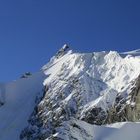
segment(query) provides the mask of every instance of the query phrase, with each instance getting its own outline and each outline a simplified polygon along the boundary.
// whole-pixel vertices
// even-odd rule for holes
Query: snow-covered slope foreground
[[[134,130],[140,130],[140,123],[120,123],[112,125],[106,125],[117,122],[138,121],[140,120],[140,59],[139,50],[125,53],[120,53],[113,51],[107,52],[81,53],[75,53],[71,51],[67,45],[64,45],[50,61],[49,63],[44,66],[40,72],[29,77],[6,84],[1,84],[1,88],[0,101],[1,105],[0,110],[0,132],[0,140],[8,140],[12,137],[13,140],[51,140],[55,139],[62,140],[60,139],[71,140],[113,140],[117,137],[121,139],[127,139],[126,132],[132,131],[130,132],[137,135],[131,139],[128,134],[129,140],[136,140],[140,135],[131,130],[130,125],[134,126]],[[37,97],[40,99],[35,102]],[[102,126],[95,126],[97,125],[104,125]],[[119,126],[119,128],[113,128]]]
[[[1,91],[0,93],[1,97],[0,99],[3,104],[0,108],[0,140],[19,140],[20,134],[23,129],[27,126],[29,117],[33,111],[35,104],[35,99],[42,94],[43,85],[42,83],[45,78],[45,76],[43,72],[39,72],[30,77],[25,79],[20,79],[16,81],[11,82],[6,84],[1,84],[0,87]]]
[[[139,140],[140,138],[140,132],[139,134],[140,127],[140,123],[133,123],[129,122],[121,123],[116,123],[111,125],[101,126],[91,125],[85,122],[73,119],[71,119],[71,120],[67,122],[63,122],[61,126],[58,128],[57,129],[57,133],[55,134],[51,137],[45,140],[59,139],[62,140]]]

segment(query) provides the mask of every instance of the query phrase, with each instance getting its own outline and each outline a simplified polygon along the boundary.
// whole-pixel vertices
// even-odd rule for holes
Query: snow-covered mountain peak
[[[70,49],[69,45],[65,44],[64,44],[61,49],[58,49],[60,50],[56,53],[55,57],[58,58],[59,58],[66,54]]]
[[[64,58],[62,57],[67,54],[71,54],[72,52],[72,51],[68,45],[66,44],[65,44],[61,47],[63,48],[60,48],[57,52],[50,60],[47,64],[42,67],[42,70],[44,70],[48,68],[49,67],[50,67],[59,61],[61,60],[59,59],[63,60],[60,58]]]
[[[43,69],[48,76],[50,73],[50,78],[55,72],[55,77],[58,73],[59,76],[61,72],[63,76],[66,72],[67,73],[65,77],[67,79],[71,78],[71,76],[78,76],[79,78],[83,75],[84,76],[87,72],[92,78],[100,80],[104,82],[115,90],[120,91],[125,84],[126,86],[126,82],[130,82],[132,79],[137,77],[140,73],[140,69],[136,66],[140,64],[140,59],[136,57],[131,57],[125,56],[127,57],[121,57],[121,56],[118,52],[114,51],[106,52],[83,53],[73,53],[69,52],[65,54],[59,58],[56,59],[48,65],[44,65]],[[129,80],[130,77],[130,81]]]
[[[106,52],[83,53],[68,53],[59,58],[52,63],[44,69],[45,74],[49,77],[45,80],[44,85],[48,86],[49,91],[49,95],[47,94],[50,98],[54,98],[58,96],[62,93],[64,98],[61,100],[55,101],[54,104],[57,104],[57,102],[62,102],[63,106],[65,104],[72,107],[75,112],[79,109],[83,108],[83,111],[79,112],[81,120],[85,115],[90,110],[95,107],[103,108],[102,109],[107,111],[109,107],[114,105],[117,95],[121,93],[124,94],[129,94],[131,87],[130,86],[140,73],[140,59],[135,57],[122,57],[118,52],[114,51]],[[78,104],[78,109],[76,105],[77,100],[81,100]],[[77,96],[78,99],[73,98]]]
[[[0,100],[6,103],[0,107],[0,122],[2,122],[0,126],[0,140],[5,140],[9,139],[13,136],[14,140],[18,140],[19,134],[21,140],[34,140],[38,139],[47,140],[51,140],[56,136],[62,136],[62,139],[73,140],[76,131],[77,135],[81,135],[79,139],[83,139],[88,140],[89,136],[91,140],[94,139],[93,127],[91,124],[97,124],[100,125],[115,121],[112,117],[112,109],[115,113],[121,112],[122,102],[124,109],[127,101],[127,105],[131,104],[135,105],[137,101],[135,96],[139,96],[139,80],[138,76],[140,75],[140,57],[137,55],[130,55],[130,53],[119,53],[115,51],[104,52],[106,51],[87,53],[75,53],[71,51],[68,45],[64,45],[50,61],[50,62],[43,66],[40,72],[19,80],[5,84],[0,84]],[[39,98],[42,94],[42,98],[35,102],[37,96]],[[139,49],[132,54],[139,54]],[[69,135],[64,136],[63,132],[67,132]],[[83,123],[88,127],[83,128]],[[13,128],[18,127],[18,131]],[[71,128],[75,130],[75,132],[72,132]],[[136,107],[136,108],[139,112],[139,107]],[[20,136],[20,130],[23,130]],[[66,129],[70,129],[69,133]],[[134,116],[139,116],[139,113]],[[116,103],[118,108],[116,110]],[[26,108],[28,108],[26,112]],[[86,122],[91,125],[85,123]]]
[[[115,51],[111,51],[107,52],[103,51],[104,52],[82,53],[75,53],[69,52],[62,55],[53,61],[51,61],[45,66],[43,68],[44,73],[48,76],[44,82],[47,90],[45,97],[39,104],[39,108],[42,108],[40,117],[45,121],[47,126],[49,126],[49,129],[46,129],[46,137],[48,137],[51,128],[53,132],[53,126],[55,125],[59,126],[60,122],[69,121],[71,117],[73,117],[87,122],[93,124],[103,124],[108,118],[108,111],[116,104],[116,100],[119,95],[123,96],[125,101],[126,96],[128,96],[131,92],[134,85],[134,81],[136,80],[140,73],[140,58],[136,56],[125,54],[125,56]],[[57,124],[52,123],[51,125],[51,121]]]

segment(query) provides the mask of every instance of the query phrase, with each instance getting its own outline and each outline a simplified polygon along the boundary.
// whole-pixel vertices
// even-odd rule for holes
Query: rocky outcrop
[[[20,78],[27,78],[31,76],[32,74],[29,72],[27,72],[23,74]]]
[[[0,107],[4,105],[6,101],[6,97],[5,96],[6,92],[5,85],[4,83],[0,83]]]
[[[76,78],[72,78],[69,82],[68,87],[66,87],[66,89],[72,92],[74,90],[78,91],[74,93],[72,101],[68,102],[70,101],[64,102],[63,99],[64,101],[67,97],[66,93],[60,90],[61,91],[57,91],[57,93],[55,96],[55,98],[53,98],[54,96],[52,92],[54,90],[50,88],[46,84],[44,92],[44,97],[41,99],[38,100],[41,102],[38,102],[36,107],[35,107],[34,111],[29,119],[29,126],[23,130],[20,136],[20,139],[23,140],[44,140],[52,135],[57,132],[56,131],[55,128],[60,126],[62,122],[70,120],[71,117],[76,117],[76,114],[78,110],[78,102],[74,99],[80,97],[77,95],[80,91],[78,93],[79,87],[78,85],[77,87],[78,81]]]
[[[65,54],[66,54],[66,53],[69,49],[70,47],[66,44],[57,52],[56,57],[56,58],[60,58],[61,57]]]
[[[29,125],[23,130],[22,131],[20,135],[20,140],[45,140],[47,133],[46,135],[43,131],[43,129],[41,129],[43,126],[43,121],[40,117],[41,108],[38,107],[38,105],[42,99],[43,99],[47,91],[47,90],[45,87],[43,93],[44,91],[44,93],[42,97],[36,97],[35,104],[36,102],[36,105],[28,121]]]
[[[61,126],[57,127],[56,130],[58,132],[52,135],[48,138],[45,140],[93,140],[94,138],[93,126],[85,122],[78,120],[74,118],[69,119],[71,120],[62,123]]]
[[[132,90],[130,94],[130,98],[129,96],[130,100],[130,105],[129,103],[126,107],[126,114],[128,114],[128,120],[133,121],[140,121],[140,76],[139,76],[136,81],[135,86]]]
[[[117,96],[115,104],[109,111],[108,109],[108,116],[106,122],[107,123],[121,122],[126,121],[140,121],[140,75],[135,81],[133,87],[132,85],[131,92],[129,94],[126,98],[121,96],[120,94]]]
[[[96,107],[92,108],[85,113],[85,114],[81,119],[81,120],[91,124],[101,125],[105,123],[106,119],[108,114],[100,107],[98,108],[99,107]]]

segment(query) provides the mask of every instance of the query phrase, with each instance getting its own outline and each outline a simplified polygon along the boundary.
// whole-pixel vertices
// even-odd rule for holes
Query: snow
[[[127,95],[131,92],[133,81],[139,76],[140,72],[140,50],[135,50],[135,51],[124,53],[119,53],[115,51],[105,52],[106,51],[101,52],[87,53],[74,53],[70,52],[58,59],[54,59],[49,65],[43,67],[44,73],[50,77],[45,80],[44,85],[50,86],[51,90],[49,92],[51,100],[56,97],[61,93],[65,93],[62,99],[57,102],[67,106],[67,110],[73,106],[74,110],[78,109],[81,118],[91,109],[95,107],[101,107],[105,111],[106,111],[115,104],[116,97],[118,94]],[[138,133],[133,132],[129,126],[132,125],[135,131],[140,125],[136,123],[119,123],[117,124],[113,124],[109,126],[89,126],[83,125],[82,129],[86,128],[86,132],[90,128],[88,134],[92,136],[91,140],[116,140],[118,137],[123,140],[124,139],[132,140],[132,136],[133,136],[134,140],[137,140]],[[70,133],[76,138],[81,140],[85,138],[80,137],[78,136],[82,135],[80,131],[76,134],[78,130],[73,127]],[[70,93],[67,86],[73,84],[74,89],[70,88]],[[77,82],[72,83],[69,81],[73,81],[73,79],[78,79]],[[64,135],[58,133],[54,135],[60,136],[64,137]],[[56,110],[53,110],[54,112],[60,110],[60,108],[56,108]],[[123,136],[123,134],[129,133],[130,135]],[[90,140],[90,136],[84,139]],[[79,106],[76,108],[77,101]],[[64,138],[68,140],[68,136]],[[131,132],[135,134],[134,137]],[[67,123],[64,124],[67,126]]]
[[[5,96],[4,97],[4,105],[0,107],[0,140],[8,140],[12,139],[15,140],[19,140],[19,136],[22,130],[27,126],[29,117],[33,111],[33,110],[35,106],[35,101],[36,97],[42,94],[43,85],[42,83],[46,76],[42,73],[44,72],[39,72],[28,78],[22,79],[5,84],[0,84],[1,95]]]
[[[117,139],[122,140],[139,140],[140,138],[140,132],[139,134],[140,127],[140,123],[135,123],[127,122],[125,123],[119,123],[115,125],[119,126],[117,125],[119,124],[120,127],[119,128],[113,127],[115,128],[111,127],[105,127],[102,131],[101,127],[99,127],[99,131],[101,130],[100,134],[101,133],[104,135],[98,135],[96,139],[101,140],[119,140]]]
[[[121,53],[114,51],[107,52],[81,53],[73,53],[71,50],[66,53],[59,54],[59,57],[54,56],[47,65],[43,66],[42,70],[40,72],[36,73],[29,77],[8,83],[0,83],[0,102],[4,102],[4,106],[0,106],[0,140],[10,140],[11,138],[14,140],[19,140],[19,136],[21,131],[28,125],[28,120],[35,106],[35,101],[36,97],[42,95],[42,90],[45,85],[49,90],[48,94],[50,102],[54,105],[59,104],[59,107],[54,108],[53,112],[58,112],[61,110],[60,105],[67,106],[67,112],[71,108],[78,112],[81,118],[91,109],[95,107],[101,107],[105,112],[114,105],[117,94],[128,94],[131,90],[132,85],[133,81],[137,78],[140,73],[140,50],[136,50],[131,52]],[[121,123],[104,126],[99,126],[91,125],[81,121],[74,121],[82,130],[82,131],[77,128],[73,128],[69,123],[73,123],[73,119],[72,122],[64,122],[65,126],[63,127],[70,127],[70,133],[76,138],[80,140],[84,139],[93,140],[125,140],[123,139],[132,140],[137,140],[140,135],[136,130],[140,130],[140,123]],[[46,109],[45,110],[44,114],[47,114],[47,117],[51,119],[52,110],[50,111]],[[56,136],[64,137],[65,136],[57,132]],[[46,99],[44,98],[40,104],[44,103]],[[58,97],[62,93],[62,98]],[[66,46],[64,44],[63,50]],[[68,137],[66,134],[66,140]]]
[[[41,69],[44,70],[45,74],[48,76],[46,80],[44,81],[44,85],[47,85],[52,79],[53,78],[56,76],[57,76],[57,75],[61,70],[61,68],[64,62],[65,62],[71,58],[71,54],[70,56],[71,52],[70,50],[68,53],[59,59],[55,59],[51,61],[53,62],[49,65],[46,65]]]
[[[69,100],[74,100],[73,96],[77,93],[80,99],[81,103],[79,108],[82,108],[81,117],[90,109],[94,107],[100,107],[105,111],[114,105],[115,99],[118,94],[128,94],[130,93],[133,81],[137,78],[140,73],[140,59],[138,55],[131,56],[125,53],[125,57],[122,57],[122,53],[119,53],[115,51],[105,52],[106,51],[101,52],[87,53],[73,53],[70,51],[58,59],[54,57],[47,66],[46,64],[42,69],[48,77],[44,82],[44,84],[51,88],[50,94],[51,98],[57,97],[60,91],[65,94],[65,99],[61,102],[64,103],[67,101],[72,103],[74,106],[74,101]],[[69,92],[67,86],[74,78],[78,79],[78,84],[77,89],[73,90],[74,91]],[[132,52],[138,54],[139,50]]]
[[[60,138],[63,140],[67,139],[68,140],[72,140],[76,139],[81,140],[139,140],[140,138],[140,132],[139,134],[140,127],[140,123],[125,122],[117,123],[109,125],[100,126],[88,124],[88,123],[74,119],[69,120],[71,121],[65,122],[64,122],[62,126],[58,128],[57,129],[58,132],[55,135],[54,133],[54,137]]]
[[[58,59],[53,59],[49,65],[44,65],[43,69],[48,76],[49,77],[45,80],[44,85],[50,85],[53,81],[57,81],[57,83],[54,87],[53,94],[58,91],[59,91],[59,88],[64,89],[65,87],[66,81],[68,81],[73,77],[77,77],[81,83],[83,87],[82,88],[83,92],[86,91],[86,95],[82,95],[84,99],[85,103],[85,108],[92,103],[92,106],[97,105],[104,107],[104,109],[107,109],[108,107],[113,105],[117,94],[122,92],[122,93],[130,91],[130,85],[133,80],[137,78],[140,73],[140,62],[140,58],[135,56],[136,57],[126,55],[125,57],[120,57],[122,56],[118,53],[114,51],[107,52],[85,53],[72,53],[70,50],[69,52],[60,58]],[[68,97],[72,97],[72,95]]]
[[[139,56],[140,56],[140,49],[136,49],[138,50],[128,51],[130,52],[123,52],[119,54],[126,55]]]

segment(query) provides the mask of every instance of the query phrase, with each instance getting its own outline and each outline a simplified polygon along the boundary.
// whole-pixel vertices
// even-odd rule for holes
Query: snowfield
[[[63,140],[99,140],[139,140],[140,138],[140,132],[139,134],[140,127],[140,123],[136,123],[126,122],[111,124],[112,125],[101,126],[91,125],[82,121],[77,120],[73,119],[71,119],[71,121],[63,123],[62,127],[58,128],[58,133],[54,134],[55,139],[56,138],[60,138]],[[47,138],[46,140],[48,140]]]
[[[41,71],[36,73],[31,76],[8,83],[0,83],[0,140],[20,140],[20,134],[27,126],[32,127],[32,125],[28,121],[36,105],[36,98],[43,96],[44,88],[47,88],[46,94],[40,102],[38,106],[42,109],[40,114],[45,124],[39,128],[36,126],[37,130],[34,135],[35,137],[42,130],[49,137],[43,140],[51,140],[50,133],[53,132],[53,125],[50,124],[52,120],[60,120],[61,124],[55,128],[56,133],[53,133],[52,137],[60,138],[64,140],[136,140],[140,140],[140,123],[136,122],[124,122],[107,125],[96,126],[94,121],[90,124],[83,121],[89,112],[96,107],[106,112],[113,106],[114,106],[117,95],[120,94],[126,99],[133,88],[135,79],[140,75],[140,50],[130,51],[132,52],[119,53],[115,51],[106,52],[82,53],[73,53],[71,50],[62,52],[64,51],[66,46],[64,46],[57,55],[52,58],[49,63],[42,67]],[[35,139],[28,139],[26,137],[22,140],[37,140]],[[65,108],[65,112],[63,115],[64,110]]]
[[[35,100],[37,96],[41,96],[42,94],[43,85],[42,83],[46,76],[45,76],[43,72],[39,72],[26,79],[20,79],[16,81],[11,82],[6,84],[2,84],[0,85],[1,93],[2,98],[1,98],[4,103],[4,105],[0,107],[0,140],[19,140],[19,137],[22,130],[28,125],[28,121],[29,117],[33,111],[33,110],[35,106]]]

